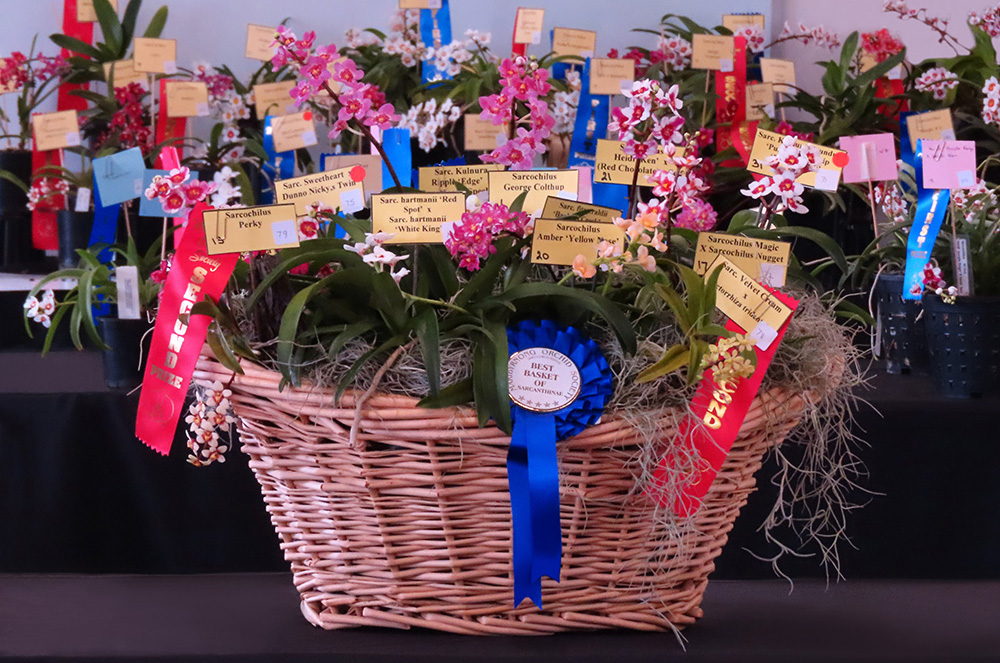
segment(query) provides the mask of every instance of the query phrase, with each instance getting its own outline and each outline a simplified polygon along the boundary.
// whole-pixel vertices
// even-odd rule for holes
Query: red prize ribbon
[[[671,496],[665,487],[670,481],[671,470],[678,464],[673,455],[664,456],[654,473],[652,483],[644,492],[662,506],[670,506],[679,517],[687,517],[697,511],[728,455],[753,401],[759,391],[765,374],[789,325],[790,315],[766,351],[756,347],[757,366],[752,376],[738,381],[735,385],[715,382],[710,373],[706,372],[692,401],[690,409],[693,415],[684,420],[679,427],[680,447],[692,453],[699,463],[690,482],[682,486],[678,494]],[[790,296],[766,288],[777,298],[795,311],[799,302]],[[747,332],[730,320],[725,328],[741,334]]]
[[[141,390],[135,435],[151,448],[165,455],[169,453],[195,365],[204,342],[211,319],[205,315],[190,316],[186,324],[180,319],[191,311],[193,305],[207,296],[217,301],[234,269],[239,257],[238,253],[208,256],[202,212],[212,207],[200,202],[189,215],[189,223],[172,261],[168,277],[164,285]]]
[[[58,195],[37,204],[32,212],[32,241],[34,248],[41,250],[58,250],[58,229],[56,217],[56,212],[64,208],[66,196]],[[58,167],[63,165],[62,150],[55,150],[41,151],[37,149],[37,142],[34,138],[34,129],[32,135],[32,174],[36,173],[43,168],[53,166]],[[51,177],[38,180],[50,186],[54,185],[57,179]]]
[[[79,40],[89,45],[93,44],[93,24],[89,22],[81,22],[77,20],[77,0],[64,0],[62,33]],[[59,87],[57,95],[57,107],[58,111],[71,110],[83,111],[87,109],[87,100],[71,93],[76,90],[85,90],[90,88],[88,83],[66,83]],[[60,54],[65,58],[72,57],[80,55],[63,48]]]
[[[889,99],[894,96],[901,95],[905,93],[903,82],[898,79],[889,79],[884,77],[876,80],[876,90],[875,97],[878,99]],[[909,108],[907,99],[895,99],[879,106],[878,112],[888,119],[893,120],[898,120],[900,112],[907,112]]]
[[[733,70],[729,72],[716,71],[716,123],[718,127],[716,134],[716,145],[719,152],[735,145],[733,130],[739,131],[739,126],[745,123],[746,115],[746,87],[747,83],[746,66],[746,41],[744,37],[736,36],[734,42]],[[744,163],[737,159],[730,159],[718,165],[726,167],[744,167]]]
[[[184,137],[186,128],[186,118],[182,117],[172,118],[168,117],[168,109],[166,99],[166,89],[167,79],[159,79],[159,104],[156,129],[155,143],[162,145],[166,141]],[[173,141],[170,146],[174,148],[178,161],[182,154],[182,149],[178,140],[176,146]],[[163,163],[163,150],[158,158],[156,167],[160,169],[169,169]]]

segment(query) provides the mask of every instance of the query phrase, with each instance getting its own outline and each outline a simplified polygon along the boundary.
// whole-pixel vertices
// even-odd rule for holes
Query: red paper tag
[[[202,215],[210,206],[200,202],[190,214],[188,226],[173,258],[170,271],[164,286],[142,386],[136,423],[136,436],[151,448],[165,455],[169,453],[195,365],[204,342],[211,319],[204,315],[190,316],[186,325],[179,317],[189,313],[194,304],[208,296],[214,301],[218,300],[239,258],[239,254],[208,255]]]
[[[693,452],[700,462],[690,482],[682,487],[674,502],[670,503],[672,497],[665,488],[672,468],[676,466],[676,457],[669,455],[661,460],[646,494],[663,506],[670,506],[678,516],[687,517],[697,511],[729,453],[754,399],[758,393],[765,374],[790,323],[790,316],[766,351],[756,347],[757,366],[752,376],[737,382],[735,386],[716,383],[709,372],[705,374],[691,403],[691,414],[680,425],[678,433],[681,447],[687,452]],[[774,296],[794,310],[799,302],[794,297],[767,288]],[[742,334],[747,332],[730,320],[725,328]]]

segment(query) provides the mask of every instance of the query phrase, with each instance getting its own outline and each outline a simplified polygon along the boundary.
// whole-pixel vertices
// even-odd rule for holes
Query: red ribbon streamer
[[[738,381],[735,386],[716,383],[709,372],[705,374],[691,403],[692,416],[682,422],[679,431],[681,447],[694,452],[699,464],[691,481],[683,486],[673,504],[668,503],[671,497],[666,489],[670,472],[677,465],[676,456],[669,455],[662,459],[653,476],[652,484],[645,492],[662,506],[670,506],[678,516],[687,517],[697,511],[721,468],[760,388],[765,374],[789,325],[790,316],[766,351],[756,348],[757,366],[752,376]],[[791,296],[766,288],[776,297],[794,310],[799,302]],[[730,320],[725,328],[738,333],[747,333]]]
[[[182,117],[172,118],[168,117],[168,109],[166,99],[166,89],[167,79],[159,79],[159,104],[156,128],[155,143],[161,145],[167,141],[179,138],[183,139],[186,128],[186,118]],[[161,169],[170,169],[163,163],[163,151],[157,159],[156,168]],[[182,154],[182,148],[178,140],[176,146],[171,142],[171,147],[175,148],[178,159]]]
[[[208,256],[202,212],[212,207],[200,202],[190,213],[187,230],[174,255],[168,277],[164,285],[141,391],[135,432],[137,437],[154,450],[165,455],[169,453],[196,362],[205,340],[211,319],[203,315],[191,315],[186,325],[179,317],[189,313],[193,305],[207,296],[217,302],[239,258],[239,253]]]
[[[75,38],[89,45],[93,44],[93,24],[89,22],[82,22],[77,20],[78,9],[77,4],[78,0],[64,0],[64,7],[62,31],[65,35]],[[57,95],[57,109],[61,111],[72,110],[83,111],[87,109],[87,100],[71,93],[76,90],[84,90],[89,89],[88,83],[66,83],[59,87]],[[60,53],[65,58],[79,55],[64,48]]]
[[[747,83],[746,62],[746,39],[738,35],[734,40],[734,49],[733,70],[729,72],[716,71],[716,123],[719,127],[716,132],[716,145],[719,152],[735,145],[732,129],[736,128],[746,120],[746,87]],[[726,167],[742,167],[746,164],[737,159],[729,159],[719,165]]]
[[[65,196],[60,194],[37,204],[32,212],[32,241],[34,248],[41,250],[58,250],[58,229],[56,213],[65,206]],[[32,134],[32,174],[38,173],[42,168],[63,166],[62,150],[38,151],[33,129]],[[58,179],[54,177],[40,178],[37,182],[53,186]]]
[[[730,127],[730,139],[732,144],[740,155],[742,162],[742,166],[746,167],[749,163],[753,143],[759,123],[757,121],[749,122],[744,121],[735,123]],[[758,179],[763,176],[754,175]]]

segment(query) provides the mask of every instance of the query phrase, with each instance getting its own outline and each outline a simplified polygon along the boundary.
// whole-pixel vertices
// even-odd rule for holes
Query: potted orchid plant
[[[61,56],[49,57],[35,51],[36,39],[33,39],[27,55],[17,50],[4,58],[0,58],[0,137],[5,143],[0,153],[0,267],[15,267],[27,262],[33,253],[27,195],[32,176],[32,159],[29,147],[32,136],[31,117],[52,95],[67,72],[66,62]]]

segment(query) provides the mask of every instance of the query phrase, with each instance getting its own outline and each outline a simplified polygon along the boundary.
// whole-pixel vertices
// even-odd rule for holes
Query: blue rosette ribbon
[[[562,546],[560,515],[559,479],[556,442],[574,436],[598,422],[614,389],[610,368],[598,345],[574,327],[561,327],[550,320],[521,322],[507,330],[510,355],[534,348],[546,348],[560,353],[572,361],[580,375],[579,391],[571,403],[555,411],[537,411],[511,402],[513,429],[507,462],[512,521],[513,543],[514,607],[528,597],[541,609],[541,577],[547,576],[559,582]]]

